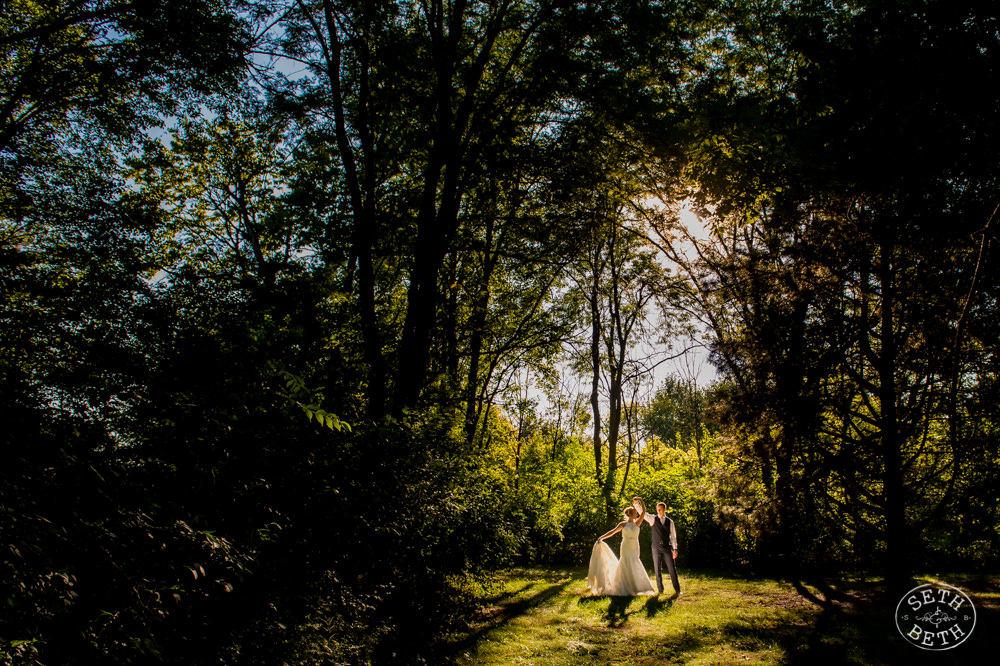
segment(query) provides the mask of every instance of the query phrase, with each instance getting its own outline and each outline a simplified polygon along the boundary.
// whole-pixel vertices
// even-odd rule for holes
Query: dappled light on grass
[[[802,581],[789,582],[710,573],[688,573],[680,577],[685,594],[653,597],[602,597],[586,595],[585,570],[527,569],[510,572],[504,592],[489,600],[489,610],[466,639],[451,642],[444,662],[473,666],[528,664],[536,666],[569,666],[598,663],[649,666],[656,664],[720,665],[729,664],[896,664],[902,656],[907,664],[989,663],[987,653],[993,642],[988,626],[997,627],[999,594],[997,578],[963,579],[962,583],[980,600],[982,632],[952,655],[925,653],[904,643],[893,625],[892,607],[877,583]]]

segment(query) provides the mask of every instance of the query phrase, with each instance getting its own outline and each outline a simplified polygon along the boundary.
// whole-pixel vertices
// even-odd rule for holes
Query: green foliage
[[[172,110],[187,96],[219,91],[233,82],[234,69],[241,64],[247,43],[246,27],[226,0],[203,0],[181,3],[153,0],[118,2],[102,0],[36,2],[15,0],[5,3],[0,26],[0,72],[0,107],[0,149],[4,156],[0,166],[0,208],[4,219],[18,219],[16,211],[30,203],[22,197],[48,165],[65,158],[65,148],[100,144],[109,140],[132,143],[131,130],[155,124],[156,113]]]
[[[58,418],[33,432],[24,421],[10,431],[4,442],[3,505],[20,509],[2,513],[4,540],[11,546],[4,556],[4,637],[13,641],[26,641],[18,651],[23,657],[28,644],[40,659],[134,659],[138,654],[178,659],[183,643],[209,645],[227,630],[225,622],[210,628],[210,620],[218,614],[231,617],[254,567],[253,545],[207,531],[204,518],[193,512],[185,515],[160,503],[177,499],[161,494],[162,482],[148,464],[141,470],[94,452],[102,437],[93,429]]]
[[[939,567],[997,565],[999,487],[996,233],[996,21],[988,5],[921,1],[832,5],[820,2],[280,2],[6,2],[0,22],[0,549],[0,634],[5,662],[420,663],[432,637],[464,627],[495,571],[523,562],[585,562],[591,547],[633,495],[666,503],[679,529],[682,565],[755,569],[767,563],[872,568],[894,548]],[[645,349],[691,329],[703,324],[723,380],[708,390],[674,379],[643,396],[656,362]],[[676,210],[687,196],[712,232],[688,258]],[[546,386],[548,406],[516,384],[526,374]],[[586,370],[594,395],[571,384],[572,356]],[[956,71],[973,73],[983,85],[962,86]]]
[[[993,289],[981,267],[994,220],[996,167],[980,150],[996,144],[995,101],[956,87],[953,71],[975,72],[978,79],[996,77],[995,64],[986,54],[996,46],[995,21],[982,3],[889,2],[836,7],[809,2],[781,6],[783,20],[769,21],[758,5],[723,4],[717,33],[697,45],[711,55],[694,88],[689,170],[691,188],[713,237],[699,244],[696,259],[674,255],[687,270],[703,316],[713,329],[713,357],[731,382],[720,392],[733,463],[721,480],[732,504],[755,516],[758,553],[780,565],[836,561],[869,569],[878,562],[895,576],[922,561],[925,529],[932,534],[973,467],[963,464],[983,404],[970,399],[979,381],[993,382],[981,369],[975,319],[991,311],[973,307]],[[677,251],[678,229],[664,224],[664,245]],[[916,68],[871,67],[871,62],[921,63]]]
[[[323,401],[322,388],[309,389],[302,378],[287,371],[282,371],[282,375],[286,381],[286,387],[289,399],[302,409],[310,421],[315,418],[317,423],[332,430],[351,430],[350,424],[343,422],[335,415],[322,409],[317,405]]]
[[[504,419],[495,419],[490,427],[490,465],[499,482],[504,504],[499,507],[519,536],[517,562],[586,563],[595,539],[615,524],[608,522],[602,490],[593,480],[593,444],[584,437],[567,433],[554,421],[547,421],[532,413],[529,420],[516,429]],[[720,518],[712,481],[723,461],[719,439],[706,431],[695,441],[678,440],[670,447],[655,437],[645,442],[632,465],[623,496],[616,496],[616,517],[635,494],[644,498],[653,512],[657,501],[665,501],[669,515],[676,521],[686,560],[693,566],[737,567],[746,565],[752,543],[740,535],[740,526]],[[641,535],[644,557],[648,559],[648,531]],[[625,468],[620,466],[618,483]]]

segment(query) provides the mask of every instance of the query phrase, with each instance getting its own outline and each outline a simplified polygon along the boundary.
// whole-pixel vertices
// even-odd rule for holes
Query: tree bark
[[[362,345],[369,368],[367,395],[369,417],[379,422],[384,414],[386,398],[386,371],[381,332],[378,324],[375,277],[372,252],[376,225],[371,137],[366,105],[369,101],[367,56],[361,56],[362,79],[361,101],[357,123],[362,134],[362,148],[366,154],[364,174],[359,174],[356,160],[348,133],[341,78],[342,44],[330,0],[324,0],[323,5],[327,40],[318,35],[321,41],[329,45],[324,51],[333,107],[338,152],[344,169],[353,220],[352,229],[352,253],[358,269],[357,296],[362,335]]]
[[[601,425],[601,414],[599,396],[601,359],[600,348],[601,314],[598,299],[598,281],[595,269],[594,279],[589,297],[591,309],[591,339],[590,350],[592,370],[590,402],[593,416],[593,446],[595,466],[595,478],[598,485],[603,491],[604,479],[601,474],[602,460]]]
[[[894,308],[896,300],[894,272],[895,231],[892,224],[888,222],[880,243],[878,277],[881,292],[880,309],[880,353],[878,358],[879,396],[881,415],[880,429],[883,461],[883,488],[886,534],[886,560],[884,564],[889,591],[893,598],[906,592],[910,573],[911,562],[907,550],[907,534],[902,463],[897,412],[895,375],[897,348],[894,326]]]

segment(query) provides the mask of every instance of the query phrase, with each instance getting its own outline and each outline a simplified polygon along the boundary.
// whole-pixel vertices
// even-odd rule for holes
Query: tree
[[[651,104],[642,86],[657,75],[656,65],[682,59],[687,30],[665,10],[629,3],[497,2],[358,3],[330,1],[282,5],[273,11],[276,29],[258,42],[257,52],[304,65],[305,73],[276,77],[268,84],[275,97],[297,107],[333,140],[341,169],[339,185],[350,221],[350,248],[346,283],[355,298],[363,331],[362,342],[370,372],[367,390],[372,415],[415,407],[424,393],[457,368],[453,358],[440,358],[437,351],[455,348],[453,278],[469,265],[461,255],[467,241],[485,242],[478,279],[488,285],[500,248],[489,247],[501,239],[516,249],[524,237],[558,257],[578,231],[572,225],[556,234],[534,233],[521,221],[535,215],[542,185],[554,172],[543,173],[530,162],[560,139],[575,118],[589,114],[637,116],[639,107]],[[654,49],[634,50],[622,34],[649,34],[659,28],[667,35]],[[469,385],[464,389],[467,412],[482,387]],[[633,60],[627,68],[608,68],[605,63],[618,57]],[[483,299],[484,289],[467,285],[473,299]],[[474,362],[467,379],[483,378]],[[539,254],[512,257],[528,264]]]
[[[305,251],[302,227],[296,229],[295,220],[280,210],[280,193],[288,188],[291,152],[286,121],[261,114],[253,109],[240,113],[224,108],[214,120],[184,120],[178,129],[169,133],[169,147],[158,141],[150,141],[146,156],[134,162],[132,176],[145,188],[144,195],[163,209],[165,219],[158,233],[166,250],[163,269],[167,274],[180,270],[226,275],[235,285],[250,279],[265,288],[273,288],[279,274],[288,270]]]
[[[4,218],[17,219],[28,202],[25,191],[43,174],[46,164],[51,164],[89,128],[128,142],[130,129],[156,123],[156,112],[169,112],[188,95],[213,91],[234,81],[233,72],[242,66],[247,36],[244,26],[225,0],[197,0],[191,3],[83,1],[60,0],[46,3],[6,2],[0,32],[4,76],[0,88],[0,150],[4,154],[0,198]]]
[[[774,471],[779,530],[789,532],[800,497],[806,510],[830,515],[829,529],[864,553],[876,553],[883,529],[887,538],[881,558],[895,588],[904,584],[915,535],[932,493],[943,499],[948,492],[934,481],[956,472],[933,424],[944,416],[943,390],[957,381],[932,349],[952,350],[967,292],[954,286],[971,283],[982,243],[970,243],[967,234],[989,222],[994,205],[985,195],[996,172],[977,150],[991,141],[993,105],[972,94],[953,106],[952,79],[944,72],[967,68],[992,77],[989,63],[980,57],[993,38],[982,31],[982,8],[920,3],[918,8],[885,2],[852,14],[802,4],[774,31],[734,42],[734,64],[778,54],[775,67],[731,71],[732,77],[706,77],[701,101],[705,131],[690,168],[715,235],[711,247],[701,243],[687,266],[704,315],[716,334],[715,358],[736,384],[738,422],[754,425],[755,458],[766,486]],[[870,62],[893,62],[904,52],[923,61],[919,82],[900,72],[869,68]],[[712,103],[721,83],[741,101],[720,117]],[[839,530],[833,517],[846,515],[858,529]],[[951,138],[923,131],[937,126]],[[831,477],[845,485],[830,493]],[[848,461],[869,460],[860,468]]]
[[[612,216],[594,231],[593,241],[575,279],[578,299],[585,310],[586,344],[581,340],[573,362],[590,377],[590,402],[592,414],[592,438],[596,480],[603,493],[609,517],[616,513],[618,497],[619,442],[629,387],[642,381],[653,366],[646,350],[669,339],[679,317],[672,309],[674,291],[668,272],[658,263],[653,253],[641,238],[622,228]]]
[[[261,49],[309,64],[318,78],[287,82],[285,95],[303,89],[307,105],[330,116],[352,221],[350,265],[357,268],[357,296],[369,368],[369,409],[377,417],[386,407],[389,362],[397,368],[392,401],[396,409],[414,406],[427,384],[441,303],[441,280],[461,229],[465,196],[487,175],[482,172],[483,159],[502,154],[505,142],[552,103],[556,69],[545,51],[561,20],[561,10],[548,4],[518,3],[473,4],[433,2],[411,7],[396,3],[340,3],[328,0],[315,3],[297,3],[277,12],[284,30]],[[381,246],[384,237],[408,243],[403,258],[407,284],[402,326],[398,334],[380,330],[376,278],[377,261],[396,249]],[[401,196],[392,202],[384,194],[390,181]]]
[[[640,418],[651,435],[657,437],[669,446],[680,446],[687,448],[694,444],[699,466],[703,465],[704,459],[702,448],[706,433],[717,432],[719,425],[708,411],[708,391],[697,386],[693,379],[683,379],[672,376],[668,376],[642,411]]]
[[[26,661],[131,660],[160,654],[157,645],[188,622],[188,639],[204,644],[197,617],[225,597],[209,594],[179,613],[157,589],[169,587],[195,601],[204,590],[173,574],[192,557],[222,580],[238,575],[248,552],[222,537],[210,538],[181,521],[172,508],[155,504],[153,484],[136,483],[156,465],[133,457],[144,424],[135,412],[154,373],[149,333],[156,320],[153,290],[147,280],[156,261],[150,258],[157,218],[131,190],[123,174],[122,159],[162,114],[197,95],[220,91],[235,80],[244,55],[244,26],[226,3],[145,3],[77,2],[6,2],[0,19],[0,220],[0,296],[5,321],[0,339],[0,400],[8,426],[2,434],[3,567],[5,584],[5,656]]]

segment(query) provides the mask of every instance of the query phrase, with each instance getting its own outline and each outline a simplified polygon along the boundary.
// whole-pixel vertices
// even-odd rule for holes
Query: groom
[[[680,585],[677,576],[675,562],[677,555],[677,539],[674,521],[665,515],[666,506],[662,501],[656,504],[656,514],[645,513],[644,518],[652,527],[652,541],[651,546],[658,591],[661,595],[664,591],[662,575],[662,565],[666,566],[670,575],[675,594],[680,595]],[[639,497],[633,497],[633,506],[640,510]]]

